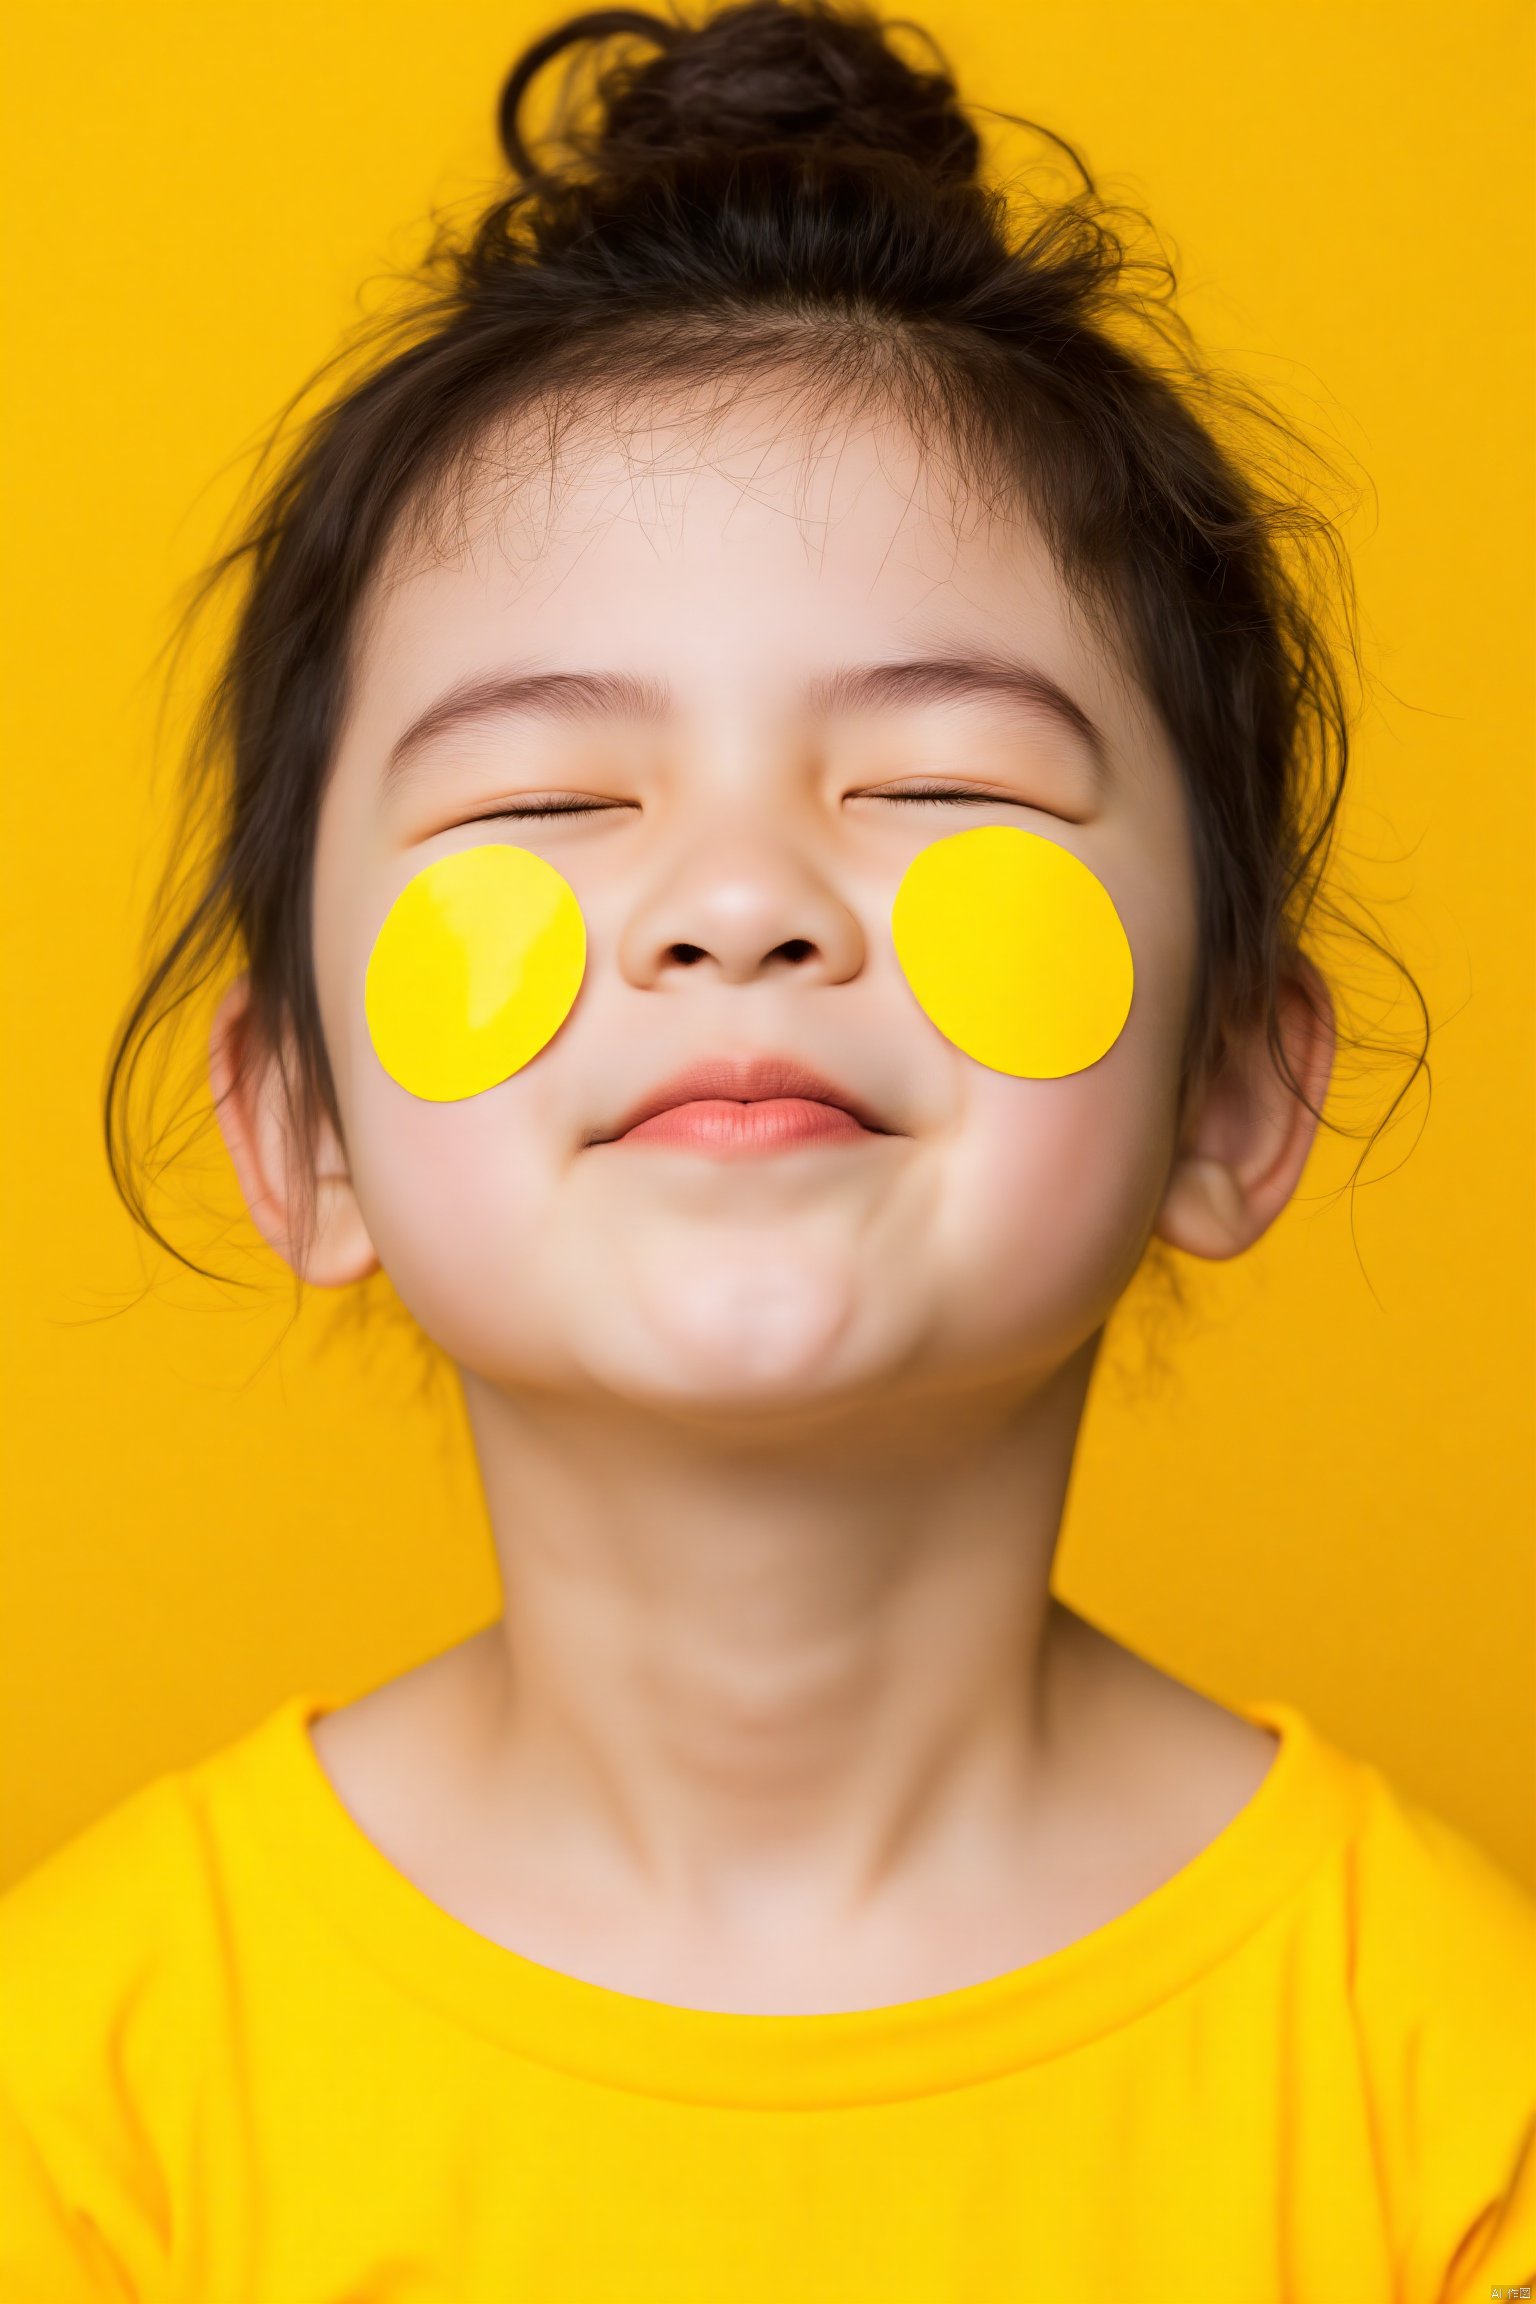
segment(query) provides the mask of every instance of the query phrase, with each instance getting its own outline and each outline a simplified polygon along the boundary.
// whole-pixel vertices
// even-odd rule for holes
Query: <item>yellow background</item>
[[[1108,1373],[1092,1404],[1055,1581],[1074,1606],[1215,1697],[1283,1694],[1534,1881],[1531,1153],[1531,9],[1487,0],[1100,0],[1093,8],[938,0],[919,12],[944,43],[966,93],[1073,137],[1113,193],[1146,205],[1181,259],[1185,310],[1206,346],[1267,388],[1369,476],[1350,518],[1371,678],[1345,835],[1360,886],[1426,985],[1436,1022],[1434,1100],[1379,1154],[1354,1206],[1337,1189],[1354,1154],[1324,1145],[1294,1206],[1248,1259],[1191,1272],[1192,1312],[1165,1340],[1163,1371]],[[497,1610],[492,1559],[454,1395],[390,1324],[320,1299],[291,1326],[281,1267],[250,1247],[255,1296],[213,1289],[141,1255],[107,1182],[96,1117],[100,1078],[164,846],[180,706],[156,743],[154,659],[180,587],[213,551],[270,419],[420,242],[429,205],[465,200],[492,179],[494,97],[520,42],[555,19],[503,1],[12,0],[5,19],[6,407],[5,1198],[4,1876],[11,1876],[153,1773],[203,1754],[303,1683],[352,1694],[458,1639]]]

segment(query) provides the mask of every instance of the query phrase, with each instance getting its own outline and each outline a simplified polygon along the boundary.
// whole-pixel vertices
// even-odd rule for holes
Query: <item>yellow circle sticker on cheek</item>
[[[1043,1079],[1075,1073],[1095,1063],[1116,1042],[1130,1009],[1133,979],[1130,945],[1108,891],[1084,863],[1059,843],[1014,825],[976,826],[935,842],[914,857],[897,890],[890,924],[899,963],[920,1006],[944,1036],[982,1065],[1010,1076]]]
[[[575,1001],[585,968],[586,929],[574,892],[561,874],[536,853],[496,843],[459,850],[437,859],[415,875],[396,898],[372,948],[365,979],[365,1012],[379,1062],[397,1083],[419,1099],[441,1102],[465,1099],[498,1084],[523,1067],[555,1036]]]

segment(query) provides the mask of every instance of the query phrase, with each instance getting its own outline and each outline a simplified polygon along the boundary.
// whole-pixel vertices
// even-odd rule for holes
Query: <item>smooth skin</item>
[[[1196,955],[1190,818],[1169,737],[1110,645],[1077,612],[1031,523],[984,501],[893,413],[810,418],[791,389],[713,405],[700,393],[572,425],[550,470],[541,424],[511,428],[457,531],[399,537],[367,606],[350,709],[321,806],[313,897],[318,999],[343,1125],[315,1147],[316,1224],[301,1230],[303,1164],[267,1051],[250,1043],[243,979],[220,1005],[211,1045],[219,1117],[251,1214],[267,1241],[314,1285],[345,1288],[382,1264],[408,1309],[460,1368],[503,1585],[503,1617],[315,1725],[316,1753],[356,1823],[418,1888],[482,1934],[571,1976],[676,2005],[754,2013],[828,2013],[939,1994],[1028,1963],[1106,1923],[1191,1860],[1256,1792],[1276,1740],[1101,1634],[1048,1590],[1073,1451],[1103,1325],[1155,1236],[1205,1259],[1241,1254],[1286,1207],[1308,1158],[1314,1118],[1276,1074],[1258,1021],[1179,1119],[1174,1091]],[[1011,1079],[966,1057],[919,1010],[894,960],[889,910],[905,865],[933,839],[981,823],[1020,824],[1063,842],[1104,881],[1132,943],[1136,990],[1126,1027],[1101,1061],[1061,1080]],[[391,901],[429,859],[494,838],[548,857],[576,890],[590,939],[581,994],[555,1039],[513,1078],[462,1102],[418,1101],[383,1072],[365,1027],[363,972]],[[868,1100],[893,1133],[737,1159],[661,1144],[591,1143],[646,1091],[698,1057],[795,1056]],[[1101,732],[1103,763],[1068,717],[1004,691],[810,697],[811,684],[852,667],[1003,656],[1051,680]],[[446,727],[386,773],[401,734],[459,681],[521,670],[626,675],[629,688]],[[1292,1064],[1319,1105],[1333,1060],[1331,1011],[1289,986],[1280,1018]]]

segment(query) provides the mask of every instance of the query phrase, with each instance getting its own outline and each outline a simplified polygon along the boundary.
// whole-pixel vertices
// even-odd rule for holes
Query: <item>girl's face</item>
[[[996,521],[892,420],[817,435],[762,401],[707,429],[685,406],[626,437],[593,422],[562,449],[557,473],[503,492],[450,561],[395,561],[376,590],[358,642],[350,711],[321,810],[313,897],[318,992],[358,1213],[403,1302],[455,1360],[487,1382],[724,1413],[1042,1379],[1095,1334],[1141,1259],[1175,1159],[1177,1073],[1195,963],[1195,881],[1187,803],[1168,738],[1106,650],[1075,617],[1042,539],[1019,520]],[[976,825],[1021,825],[1072,850],[1109,890],[1134,955],[1134,994],[1125,1027],[1099,1061],[1058,1079],[1017,1078],[989,1069],[941,1035],[914,997],[892,946],[891,907],[905,868],[931,842]],[[422,1101],[384,1071],[370,1036],[363,995],[370,950],[396,895],[433,858],[494,841],[531,849],[566,877],[587,925],[586,971],[568,1019],[538,1055],[502,1083],[455,1102]],[[616,1135],[628,1114],[688,1066],[782,1058],[839,1087],[883,1128],[764,1147]],[[532,677],[544,684],[408,734],[463,686]]]

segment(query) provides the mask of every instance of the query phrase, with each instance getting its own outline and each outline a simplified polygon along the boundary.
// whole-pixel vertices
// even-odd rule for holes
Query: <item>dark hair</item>
[[[112,1178],[139,1224],[189,1264],[149,1217],[133,1081],[152,1040],[238,951],[249,971],[256,1037],[274,1056],[303,1142],[322,1111],[340,1128],[311,971],[311,867],[319,804],[344,712],[360,606],[388,548],[468,480],[491,430],[532,407],[559,410],[681,383],[797,377],[819,407],[884,400],[980,486],[1012,491],[1040,523],[1072,594],[1121,648],[1169,730],[1190,795],[1198,880],[1198,964],[1181,1087],[1205,1077],[1233,1023],[1266,1017],[1276,1062],[1300,1095],[1277,1028],[1277,994],[1316,923],[1349,753],[1348,665],[1358,665],[1349,570],[1334,524],[1288,480],[1259,477],[1303,447],[1261,397],[1208,371],[1171,308],[1174,270],[1164,254],[1137,263],[1079,155],[1045,129],[1080,181],[1058,197],[1012,195],[982,182],[982,145],[937,51],[920,28],[816,0],[744,0],[693,26],[624,7],[577,14],[528,46],[505,83],[498,125],[517,182],[460,237],[440,227],[404,311],[387,317],[360,370],[309,423],[236,542],[202,576],[192,612],[243,562],[249,583],[190,751],[183,863],[162,894],[163,939],[114,1042],[105,1088],[105,1135]],[[583,126],[572,70],[541,161],[526,147],[520,111],[529,82],[560,52],[620,39],[595,81],[596,123]],[[929,64],[905,61],[893,43],[907,33],[927,43]],[[1220,436],[1239,423],[1248,433],[1240,454]],[[345,348],[283,410],[347,357]]]

